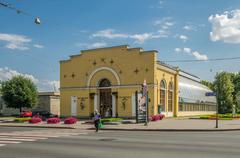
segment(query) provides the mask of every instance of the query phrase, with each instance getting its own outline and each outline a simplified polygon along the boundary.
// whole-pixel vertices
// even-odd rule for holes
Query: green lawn
[[[218,118],[221,120],[231,120],[240,118],[240,114],[236,114],[234,115],[230,113],[226,113],[228,114],[218,114]],[[216,114],[212,114],[214,115],[205,115],[199,116],[199,119],[211,119],[209,120],[213,119],[216,119]]]

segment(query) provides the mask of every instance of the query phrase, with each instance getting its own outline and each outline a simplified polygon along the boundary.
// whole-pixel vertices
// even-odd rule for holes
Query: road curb
[[[157,131],[162,132],[160,131],[165,132],[217,132],[232,131],[240,131],[240,129],[128,129],[112,128],[103,128],[99,130],[116,131]],[[92,129],[88,129],[91,130],[95,130],[95,128],[90,128]]]
[[[52,126],[35,126],[21,125],[0,125],[0,127],[21,127],[36,128],[50,128],[65,129],[76,129],[76,127],[64,127],[56,126],[58,127],[54,126],[56,127]]]

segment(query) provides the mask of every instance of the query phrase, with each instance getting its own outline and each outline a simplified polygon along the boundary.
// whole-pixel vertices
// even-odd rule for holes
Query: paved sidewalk
[[[189,119],[183,118],[185,119],[174,118],[170,118],[172,119],[167,118],[160,121],[153,122],[149,122],[148,126],[144,126],[144,124],[138,124],[134,123],[130,124],[122,124],[120,123],[108,125],[105,124],[103,128],[100,130],[118,130],[137,131],[230,131],[239,130],[240,132],[240,120],[219,120],[219,128],[215,128],[215,120],[207,120]],[[73,129],[93,130],[95,125],[91,124],[87,124],[83,123],[86,121],[78,121],[78,123],[76,124],[71,125],[67,125],[62,122],[59,124],[48,124],[44,122],[38,124],[20,123],[0,123],[0,128],[1,126],[14,127],[26,127],[47,128],[52,128]]]
[[[129,124],[109,125],[105,125],[103,130],[127,130],[132,131],[130,130],[149,131],[222,131],[239,130],[240,132],[240,120],[219,120],[218,125],[219,128],[215,128],[216,124],[216,120],[209,120],[189,119],[162,119],[164,120],[154,122],[150,122],[147,126],[144,126],[144,124]]]

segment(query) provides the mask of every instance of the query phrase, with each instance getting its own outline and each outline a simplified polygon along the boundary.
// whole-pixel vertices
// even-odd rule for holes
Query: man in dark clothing
[[[94,123],[96,131],[97,133],[99,129],[99,127],[101,117],[97,109],[96,111],[95,109],[94,114]]]

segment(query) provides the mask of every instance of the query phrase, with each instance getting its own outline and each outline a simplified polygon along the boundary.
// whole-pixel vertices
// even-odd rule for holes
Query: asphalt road
[[[134,132],[130,131],[126,132],[108,131],[101,131],[98,133],[84,131],[87,133],[74,136],[66,136],[54,138],[49,138],[44,140],[40,140],[32,142],[24,142],[20,144],[10,144],[0,147],[0,158],[26,158],[30,157],[37,158],[121,158],[152,158],[150,157],[183,158],[238,158],[240,155],[240,131],[230,132]],[[75,130],[74,133],[82,133],[82,131]],[[23,128],[18,128],[23,132]],[[11,130],[17,130],[17,127]],[[34,130],[32,129],[25,129],[26,130]]]

